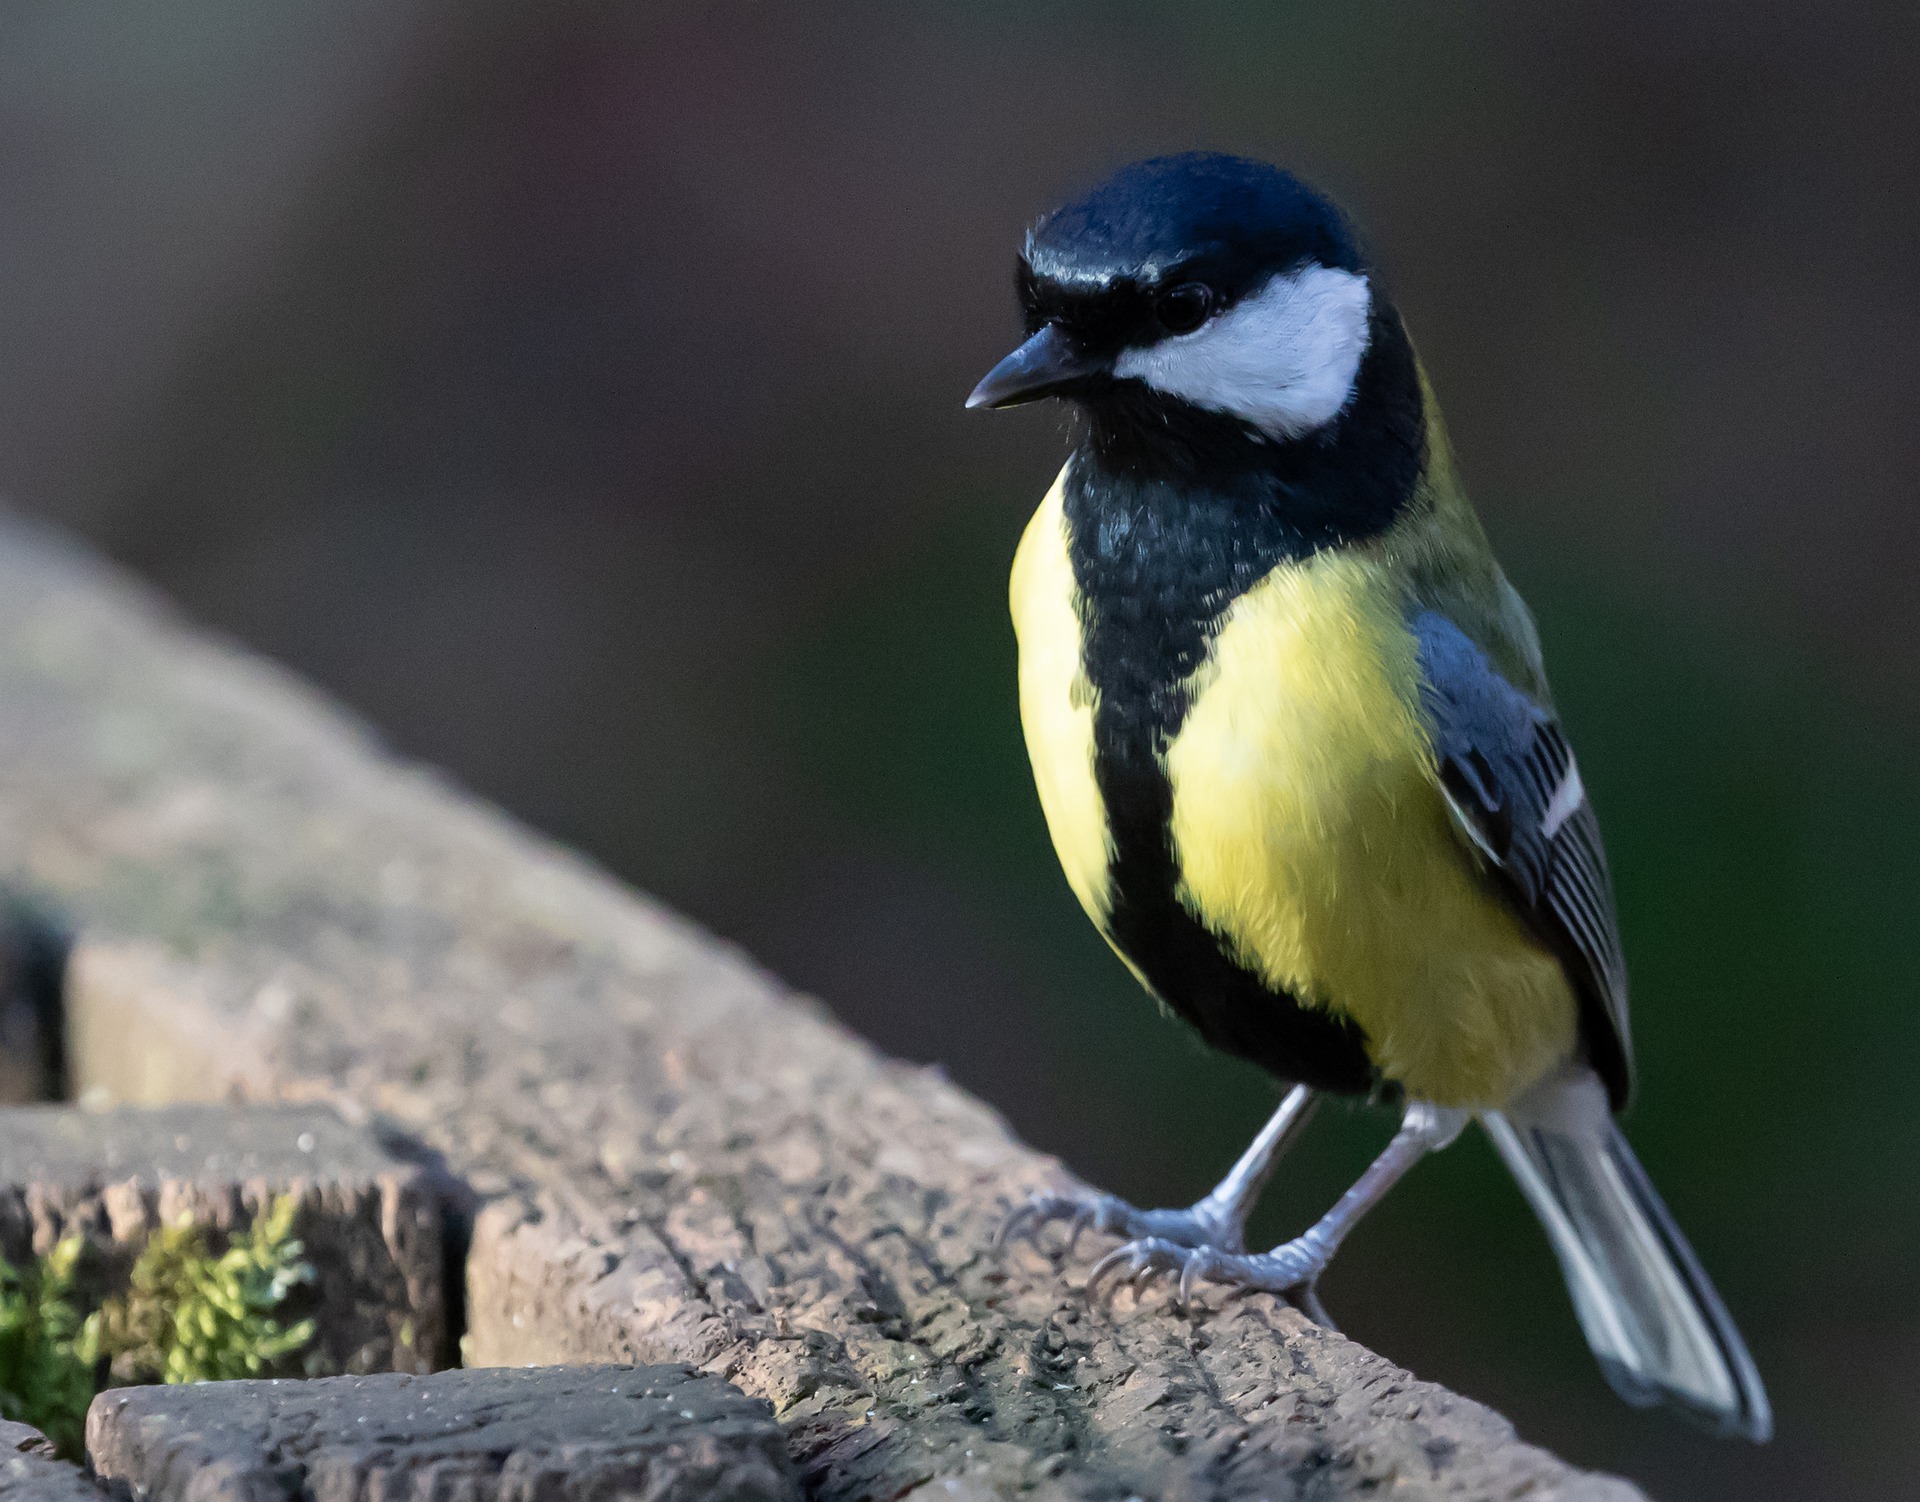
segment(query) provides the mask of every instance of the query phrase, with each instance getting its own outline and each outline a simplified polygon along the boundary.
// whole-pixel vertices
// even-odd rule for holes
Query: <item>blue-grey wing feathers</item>
[[[1626,976],[1604,846],[1571,749],[1555,719],[1495,670],[1482,650],[1445,616],[1426,610],[1411,621],[1421,657],[1423,705],[1432,731],[1442,785],[1460,830],[1503,881],[1516,907],[1561,956],[1582,1000],[1581,1031],[1590,1062],[1605,1082],[1616,1110],[1627,1101],[1632,1075]]]

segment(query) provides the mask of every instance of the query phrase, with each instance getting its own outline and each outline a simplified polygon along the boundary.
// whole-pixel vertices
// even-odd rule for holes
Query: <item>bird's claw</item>
[[[1094,1193],[1075,1195],[1040,1192],[1031,1196],[1008,1215],[995,1236],[995,1250],[1003,1250],[1015,1240],[1025,1239],[1037,1245],[1041,1231],[1052,1222],[1066,1222],[1070,1229],[1065,1251],[1070,1256],[1087,1229],[1132,1240],[1155,1240],[1188,1247],[1220,1245],[1225,1238],[1237,1245],[1236,1235],[1201,1212],[1204,1206],[1187,1209],[1141,1210],[1114,1196]]]
[[[1191,1247],[1151,1235],[1128,1242],[1101,1257],[1089,1274],[1085,1291],[1090,1303],[1110,1303],[1124,1284],[1139,1291],[1159,1275],[1177,1273],[1176,1299],[1180,1307],[1190,1307],[1201,1282],[1225,1283],[1239,1289],[1274,1292],[1292,1302],[1317,1323],[1334,1329],[1318,1296],[1317,1283],[1326,1258],[1313,1249],[1292,1242],[1260,1255],[1235,1254],[1210,1246]]]
[[[1085,1288],[1090,1303],[1111,1302],[1122,1286],[1131,1284],[1138,1292],[1160,1274],[1178,1274],[1177,1299],[1182,1306],[1189,1304],[1198,1282],[1213,1275],[1223,1256],[1212,1247],[1188,1247],[1161,1237],[1146,1237],[1128,1242],[1105,1255],[1092,1268]]]
[[[1082,1233],[1090,1227],[1105,1231],[1119,1230],[1132,1210],[1125,1203],[1107,1195],[1068,1196],[1041,1192],[1033,1194],[1009,1213],[994,1238],[995,1251],[1003,1251],[1016,1240],[1027,1240],[1037,1245],[1041,1231],[1050,1223],[1063,1220],[1071,1226],[1066,1251],[1070,1255],[1077,1245]]]

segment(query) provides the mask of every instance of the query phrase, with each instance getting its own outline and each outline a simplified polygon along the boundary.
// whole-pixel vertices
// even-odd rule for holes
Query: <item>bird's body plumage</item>
[[[1029,525],[1013,568],[1012,605],[1019,645],[1023,720],[1042,802],[1063,866],[1082,905],[1147,986],[1219,1046],[1314,1087],[1355,1092],[1383,1083],[1446,1106],[1498,1108],[1572,1054],[1579,1008],[1557,955],[1514,911],[1450,815],[1423,701],[1415,616],[1437,610],[1545,698],[1532,623],[1494,564],[1454,478],[1438,416],[1429,414],[1423,463],[1400,515],[1381,533],[1338,548],[1286,549],[1268,566],[1199,568],[1146,607],[1161,625],[1182,607],[1196,612],[1191,632],[1136,630],[1124,662],[1091,677],[1085,644],[1116,628],[1101,612],[1141,609],[1130,550],[1164,550],[1147,500],[1127,519],[1100,515],[1098,486],[1074,486],[1071,460]],[[1165,744],[1127,745],[1129,725],[1165,733]],[[1070,520],[1068,492],[1083,496]]]
[[[1023,727],[1045,816],[1069,884],[1095,924],[1146,987],[1211,1042],[1300,1087],[1216,1192],[1189,1211],[1137,1211],[1116,1201],[1046,1201],[1026,1221],[1073,1214],[1134,1238],[1105,1262],[1298,1292],[1318,1311],[1314,1282],[1351,1224],[1412,1164],[1480,1115],[1548,1230],[1590,1342],[1617,1390],[1634,1402],[1671,1401],[1728,1431],[1763,1438],[1771,1425],[1765,1395],[1737,1331],[1611,1119],[1632,1085],[1625,974],[1600,830],[1550,696],[1533,619],[1498,567],[1458,478],[1440,412],[1405,331],[1339,211],[1283,172],[1235,158],[1195,155],[1136,164],[1033,229],[1019,274],[1030,337],[975,389],[975,406],[1068,396],[1087,419],[1080,440],[1020,541],[1011,581]],[[1256,1257],[1240,1250],[1246,1213],[1311,1090],[1404,1097],[1403,1128],[1359,1184],[1301,1238]]]

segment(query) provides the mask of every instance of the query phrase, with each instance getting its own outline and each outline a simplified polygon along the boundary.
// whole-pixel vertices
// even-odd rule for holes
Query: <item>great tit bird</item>
[[[1632,1087],[1626,979],[1600,829],[1552,704],[1533,618],[1498,566],[1461,485],[1436,402],[1402,323],[1348,222],[1329,201],[1278,168],[1226,155],[1190,154],[1139,162],[1033,226],[1017,269],[1028,338],[981,381],[967,405],[995,408],[1060,396],[1081,412],[1077,443],[1020,541],[1011,580],[1023,727],[1043,811],[1067,879],[1088,915],[1147,990],[1216,1045],[1295,1087],[1225,1181],[1190,1209],[1142,1211],[1109,1196],[1043,1196],[1014,1211],[1005,1235],[1064,1219],[1127,1237],[1089,1282],[1177,1273],[1183,1300],[1201,1279],[1278,1292],[1324,1321],[1315,1283],[1351,1227],[1417,1161],[1480,1120],[1547,1230],[1587,1338],[1613,1388],[1635,1406],[1668,1401],[1725,1433],[1763,1441],[1772,1427],[1767,1395],[1738,1331],[1614,1121]],[[1404,1102],[1394,1140],[1338,1203],[1303,1235],[1261,1254],[1246,1251],[1242,1233],[1255,1198],[1320,1091]]]

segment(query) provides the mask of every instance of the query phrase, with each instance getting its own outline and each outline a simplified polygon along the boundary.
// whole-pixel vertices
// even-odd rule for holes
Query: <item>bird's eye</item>
[[[1159,295],[1154,302],[1155,316],[1163,328],[1175,335],[1190,333],[1204,323],[1213,310],[1214,298],[1210,288],[1199,282],[1189,282],[1174,287]]]

